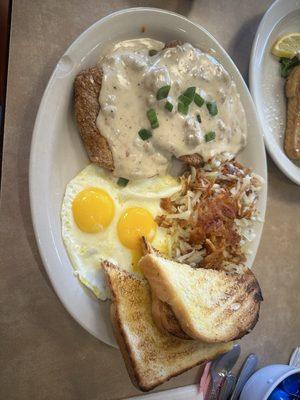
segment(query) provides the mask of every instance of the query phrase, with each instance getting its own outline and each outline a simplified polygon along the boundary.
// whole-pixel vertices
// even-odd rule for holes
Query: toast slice
[[[179,338],[188,340],[192,339],[183,331],[179,323],[170,306],[166,303],[162,301],[152,292],[152,316],[155,323],[162,333],[166,334],[170,334],[174,336]],[[143,255],[152,254],[156,254],[159,256],[161,255],[157,250],[152,247],[145,237],[142,237],[141,242],[142,247]]]
[[[139,265],[148,281],[155,296],[170,306],[176,317],[183,331],[192,338],[209,343],[226,342],[240,338],[249,332],[255,325],[258,320],[260,305],[262,298],[259,285],[253,273],[248,269],[244,274],[230,273],[225,271],[199,268],[195,270],[188,265],[165,259],[155,254],[148,254],[141,259]]]
[[[167,335],[162,334],[153,321],[151,309],[151,294],[149,285],[146,280],[133,275],[105,261],[103,265],[112,297],[111,318],[116,338],[123,356],[128,372],[133,383],[141,390],[148,391],[177,375],[205,361],[210,360],[223,353],[230,350],[232,343],[220,344],[206,344],[191,340],[183,340]]]
[[[285,91],[287,99],[287,120],[285,133],[284,148],[287,155],[290,159],[300,159],[300,65],[293,68],[287,79],[286,84]]]

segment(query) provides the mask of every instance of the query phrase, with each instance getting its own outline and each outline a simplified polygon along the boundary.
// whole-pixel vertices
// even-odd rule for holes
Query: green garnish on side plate
[[[294,67],[298,65],[300,65],[300,59],[297,57],[299,56],[296,56],[292,58],[281,57],[279,63],[280,61],[280,71],[281,75],[283,78],[287,78],[289,74]]]

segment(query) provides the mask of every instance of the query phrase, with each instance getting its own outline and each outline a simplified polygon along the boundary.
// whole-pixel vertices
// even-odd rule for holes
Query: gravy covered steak
[[[109,46],[104,51],[98,66],[83,71],[75,78],[75,114],[83,141],[91,161],[113,171],[114,175],[130,179],[143,178],[167,173],[174,157],[196,166],[219,154],[236,155],[246,144],[247,127],[245,113],[235,84],[225,69],[216,59],[187,43],[171,42],[167,45],[151,39],[134,39],[120,42]]]

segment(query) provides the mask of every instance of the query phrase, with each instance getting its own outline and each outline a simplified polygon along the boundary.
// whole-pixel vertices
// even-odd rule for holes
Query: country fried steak
[[[102,77],[102,71],[96,66],[82,71],[76,76],[74,84],[74,100],[75,116],[82,140],[91,162],[112,171],[114,170],[114,162],[112,153],[106,139],[97,128],[96,121],[100,110],[99,97],[101,89]],[[180,157],[180,160],[189,165],[198,166],[203,162],[202,157],[198,154],[193,154],[191,155],[185,155]],[[165,48],[175,47],[175,46],[183,44],[177,40],[166,43]]]
[[[96,125],[97,117],[100,109],[99,98],[102,80],[102,74],[99,68],[95,66],[81,72],[76,76],[74,84],[74,93],[75,101],[74,105],[75,109],[75,115],[81,136],[91,162],[92,162],[110,170],[114,170],[114,165],[112,153],[106,140],[99,131]]]

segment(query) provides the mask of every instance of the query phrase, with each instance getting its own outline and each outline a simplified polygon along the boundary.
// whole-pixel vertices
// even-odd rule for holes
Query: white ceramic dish
[[[278,37],[290,32],[299,32],[300,22],[300,0],[276,0],[269,9],[264,16],[260,24],[253,44],[250,65],[250,88],[263,129],[265,142],[267,148],[274,161],[277,165],[291,180],[300,185],[300,161],[294,162],[290,160],[285,154],[283,148],[283,142],[286,119],[286,102],[284,94],[284,79],[280,77],[280,65],[277,58],[271,55],[271,48]]]
[[[245,385],[240,396],[240,400],[267,400],[274,389],[286,378],[292,375],[300,373],[300,369],[293,366],[280,364],[276,364],[267,366],[255,372],[250,378]]]
[[[207,50],[212,49],[216,58],[222,63],[232,76],[236,83],[247,114],[249,137],[248,145],[240,156],[240,160],[260,174],[266,181],[267,175],[265,153],[261,129],[250,94],[239,72],[225,51],[206,30],[179,15],[158,9],[144,8],[137,8],[120,11],[102,19],[85,31],[69,48],[58,63],[51,77],[41,102],[35,125],[32,142],[30,162],[30,196],[33,224],[40,252],[47,272],[57,294],[64,305],[70,313],[84,328],[107,344],[115,346],[109,315],[109,304],[96,301],[78,282],[73,273],[61,236],[60,209],[66,183],[89,163],[77,130],[73,114],[72,87],[75,75],[84,68],[95,65],[103,45],[109,42],[138,37],[150,37],[163,41],[178,39],[190,42],[200,48]],[[252,252],[247,264],[252,265],[261,236],[262,224],[257,225],[257,236],[251,247]],[[266,210],[266,184],[260,198],[259,208],[262,218]],[[147,30],[142,33],[142,26]]]

